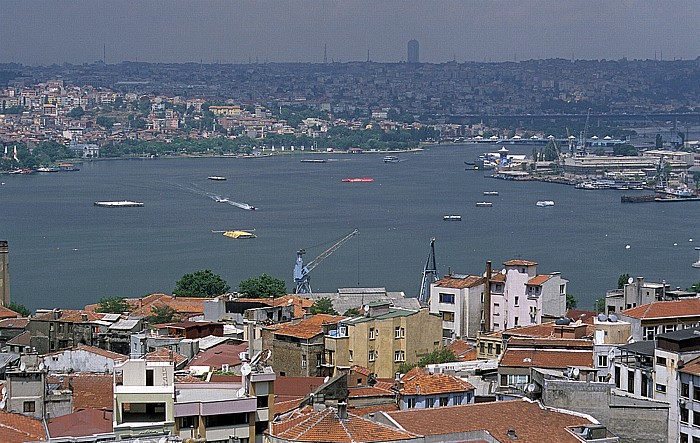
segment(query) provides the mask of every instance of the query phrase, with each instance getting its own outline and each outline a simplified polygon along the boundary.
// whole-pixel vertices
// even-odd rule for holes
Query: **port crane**
[[[424,268],[419,296],[419,301],[422,306],[428,305],[430,296],[430,284],[438,280],[439,278],[436,265],[435,252],[434,246],[435,238],[431,238],[430,243],[430,251]]]
[[[336,242],[311,261],[304,266],[303,256],[306,252],[304,248],[297,251],[297,256],[294,269],[295,294],[303,294],[312,293],[309,280],[309,273],[325,259],[351,238],[359,233],[359,229],[354,229],[354,230]]]

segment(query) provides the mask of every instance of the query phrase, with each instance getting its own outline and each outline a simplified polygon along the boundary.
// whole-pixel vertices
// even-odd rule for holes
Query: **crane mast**
[[[439,279],[436,264],[434,244],[435,242],[435,238],[431,238],[430,243],[430,251],[424,268],[419,296],[419,301],[422,306],[426,306],[429,302],[430,294],[430,284]]]
[[[359,233],[359,229],[355,229],[328,248],[310,262],[304,265],[303,256],[306,252],[304,248],[297,250],[297,256],[294,268],[295,294],[299,294],[312,293],[309,280],[309,273],[325,259],[351,238]]]

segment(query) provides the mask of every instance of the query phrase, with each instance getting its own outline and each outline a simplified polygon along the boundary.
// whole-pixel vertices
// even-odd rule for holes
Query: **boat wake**
[[[199,195],[205,196],[210,198],[216,202],[222,203],[226,203],[244,210],[248,210],[252,211],[258,208],[247,203],[233,201],[228,197],[224,197],[220,195],[216,194],[200,189],[193,185],[189,186],[179,185],[175,185],[179,188]]]

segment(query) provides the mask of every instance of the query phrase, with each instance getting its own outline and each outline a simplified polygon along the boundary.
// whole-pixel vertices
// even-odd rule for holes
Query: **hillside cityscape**
[[[563,442],[700,442],[700,280],[688,288],[627,273],[624,266],[589,278],[609,281],[609,291],[597,295],[594,307],[583,306],[568,289],[570,277],[534,256],[515,256],[501,263],[480,256],[484,267],[439,275],[432,238],[418,297],[410,291],[358,286],[312,292],[308,274],[358,232],[356,228],[312,260],[298,250],[293,288],[263,270],[239,282],[228,282],[209,269],[194,269],[175,282],[173,292],[141,295],[81,294],[88,301],[82,309],[41,305],[41,293],[29,302],[11,292],[15,238],[0,238],[0,442],[364,443]],[[632,208],[695,206],[700,200],[700,60],[584,60],[548,59],[513,62],[420,63],[419,41],[410,40],[404,63],[355,62],[214,64],[122,62],[40,66],[0,63],[0,189],[12,180],[57,177],[92,164],[114,160],[204,157],[229,160],[296,155],[302,163],[326,163],[328,156],[376,155],[384,163],[399,163],[402,155],[463,145],[483,151],[458,167],[517,184],[537,182],[591,192],[620,191],[620,203]],[[217,231],[235,242],[258,237],[253,228]],[[93,203],[116,213],[144,202],[118,200]],[[245,211],[259,211],[255,206],[213,194],[205,196]],[[498,191],[486,191],[476,207],[491,207]],[[441,214],[445,223],[462,222],[462,214]],[[373,182],[373,177],[342,178],[347,183]],[[687,274],[696,275],[700,259],[688,264]],[[557,205],[554,200],[537,200],[538,209]],[[209,183],[227,181],[227,176],[211,175]]]

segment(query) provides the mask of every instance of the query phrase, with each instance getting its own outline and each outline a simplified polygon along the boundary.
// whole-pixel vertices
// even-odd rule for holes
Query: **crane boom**
[[[297,257],[294,269],[295,293],[311,293],[311,289],[309,281],[309,273],[325,259],[351,238],[359,233],[359,229],[354,229],[354,230],[339,240],[307,264],[304,265],[303,260],[303,256],[306,252],[304,248],[297,251]]]

